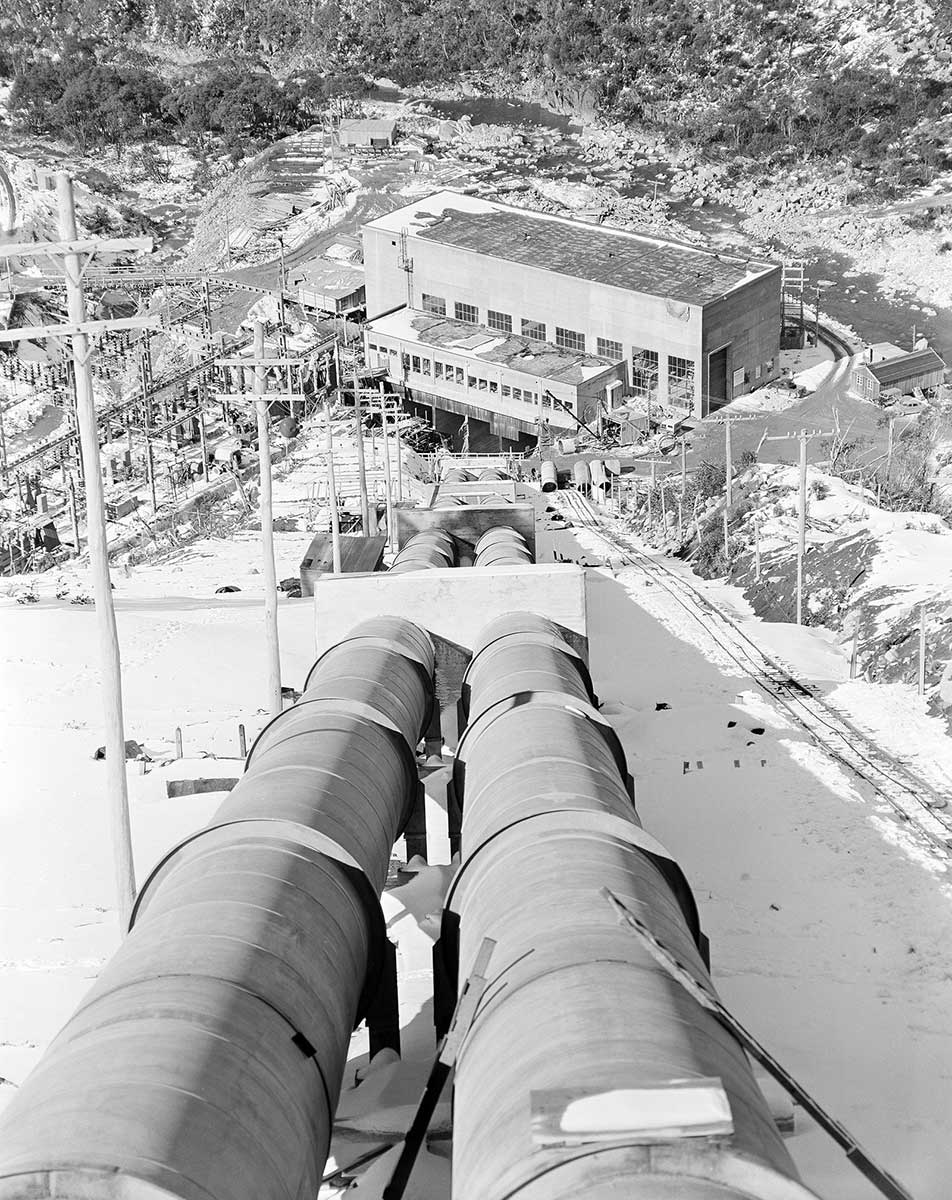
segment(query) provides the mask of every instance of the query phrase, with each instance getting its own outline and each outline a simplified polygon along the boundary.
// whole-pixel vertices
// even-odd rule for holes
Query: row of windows
[[[586,352],[586,340],[584,332],[555,326],[555,343],[558,347],[575,352]],[[513,334],[513,319],[510,314],[495,310],[486,309],[486,323],[489,329],[508,335]],[[542,341],[546,341],[546,324],[523,316],[520,320],[520,332],[523,337]],[[479,308],[475,305],[457,301],[453,305],[454,319],[466,323],[479,324]],[[447,313],[447,305],[444,297],[423,293],[421,297],[422,309],[427,312],[445,317]],[[599,338],[598,343],[598,353],[611,357],[622,357],[621,343]]]
[[[432,375],[435,379],[495,395],[500,395],[504,398],[539,406],[540,402],[539,394],[532,391],[467,374],[463,367],[438,361],[415,355],[403,354],[402,359],[403,367],[418,374],[430,375],[432,366]],[[399,353],[396,348],[376,344],[368,341],[367,346],[368,350],[397,357]],[[553,408],[552,399],[543,393],[541,400],[541,408]],[[570,411],[573,407],[569,402],[566,406]]]

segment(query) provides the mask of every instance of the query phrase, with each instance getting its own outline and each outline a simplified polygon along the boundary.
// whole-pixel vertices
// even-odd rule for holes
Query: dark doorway
[[[708,406],[708,411],[714,411],[726,405],[729,399],[728,392],[728,353],[729,347],[725,347],[709,355]]]

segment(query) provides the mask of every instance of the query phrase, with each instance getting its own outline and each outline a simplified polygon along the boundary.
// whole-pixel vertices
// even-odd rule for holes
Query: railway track
[[[797,679],[677,573],[615,529],[606,531],[605,521],[588,500],[576,491],[566,488],[554,497],[574,524],[595,533],[625,565],[636,567],[654,580],[683,611],[697,622],[714,644],[768,696],[783,708],[792,721],[823,746],[830,756],[888,804],[902,825],[915,832],[935,856],[947,861],[952,851],[952,809],[947,798],[909,769],[887,755],[866,735],[826,704],[809,685]]]

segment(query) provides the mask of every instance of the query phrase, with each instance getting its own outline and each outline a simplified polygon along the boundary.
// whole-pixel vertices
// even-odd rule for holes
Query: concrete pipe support
[[[47,1200],[68,1195],[90,1200],[158,1200],[305,1200],[318,1194],[352,1029],[372,1009],[388,946],[379,900],[393,846],[419,794],[414,749],[427,724],[432,703],[433,650],[425,634],[405,620],[387,618],[366,623],[315,663],[300,702],[266,726],[249,753],[245,774],[209,825],[168,853],[140,891],[128,937],[0,1118],[0,1197],[4,1200]]]
[[[511,629],[488,629],[468,675],[471,722],[460,744],[455,786],[463,805],[462,864],[449,893],[443,934],[451,946],[458,929],[458,979],[467,978],[484,937],[495,939],[487,989],[457,1055],[454,1102],[453,1200],[615,1200],[803,1200],[811,1194],[803,1188],[740,1045],[667,974],[618,921],[599,890],[606,885],[629,904],[695,976],[711,987],[693,897],[678,865],[642,828],[623,780],[624,760],[618,738],[587,700],[588,684],[570,653],[556,669],[550,642],[529,640],[518,618]],[[532,1115],[542,1096],[593,1096],[617,1091],[649,1093],[647,1106],[609,1143],[584,1139],[569,1145],[557,1130],[549,1140],[534,1138]],[[716,1137],[678,1136],[685,1114],[666,1133],[655,1127],[674,1081],[716,1078],[729,1099],[733,1132]],[[534,672],[540,691],[524,690]],[[573,684],[564,679],[566,670],[578,672]]]

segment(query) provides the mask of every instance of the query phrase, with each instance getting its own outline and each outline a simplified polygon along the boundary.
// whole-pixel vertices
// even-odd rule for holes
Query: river
[[[913,324],[918,337],[924,337],[952,366],[952,306],[926,313],[913,294],[888,297],[879,290],[880,276],[858,270],[847,256],[825,253],[806,265],[807,303],[813,303],[816,285],[821,285],[821,310],[839,322],[854,329],[866,342],[892,342],[904,349],[912,349]],[[581,126],[565,116],[551,112],[538,105],[493,98],[478,97],[454,100],[414,100],[436,114],[454,121],[467,116],[473,124],[526,126],[551,132],[561,138],[553,151],[539,155],[530,165],[513,163],[511,155],[503,155],[505,174],[544,176],[575,182],[594,177],[614,184],[623,195],[639,196],[664,195],[674,171],[670,164],[654,162],[633,168],[622,187],[616,181],[616,168],[607,162],[600,167],[584,157],[578,135]],[[708,205],[696,210],[687,199],[668,197],[672,217],[720,248],[733,246],[751,253],[757,250],[741,229],[742,213],[725,205]],[[409,99],[397,90],[378,89],[372,94],[390,102]],[[798,250],[788,250],[789,258],[800,257]]]

